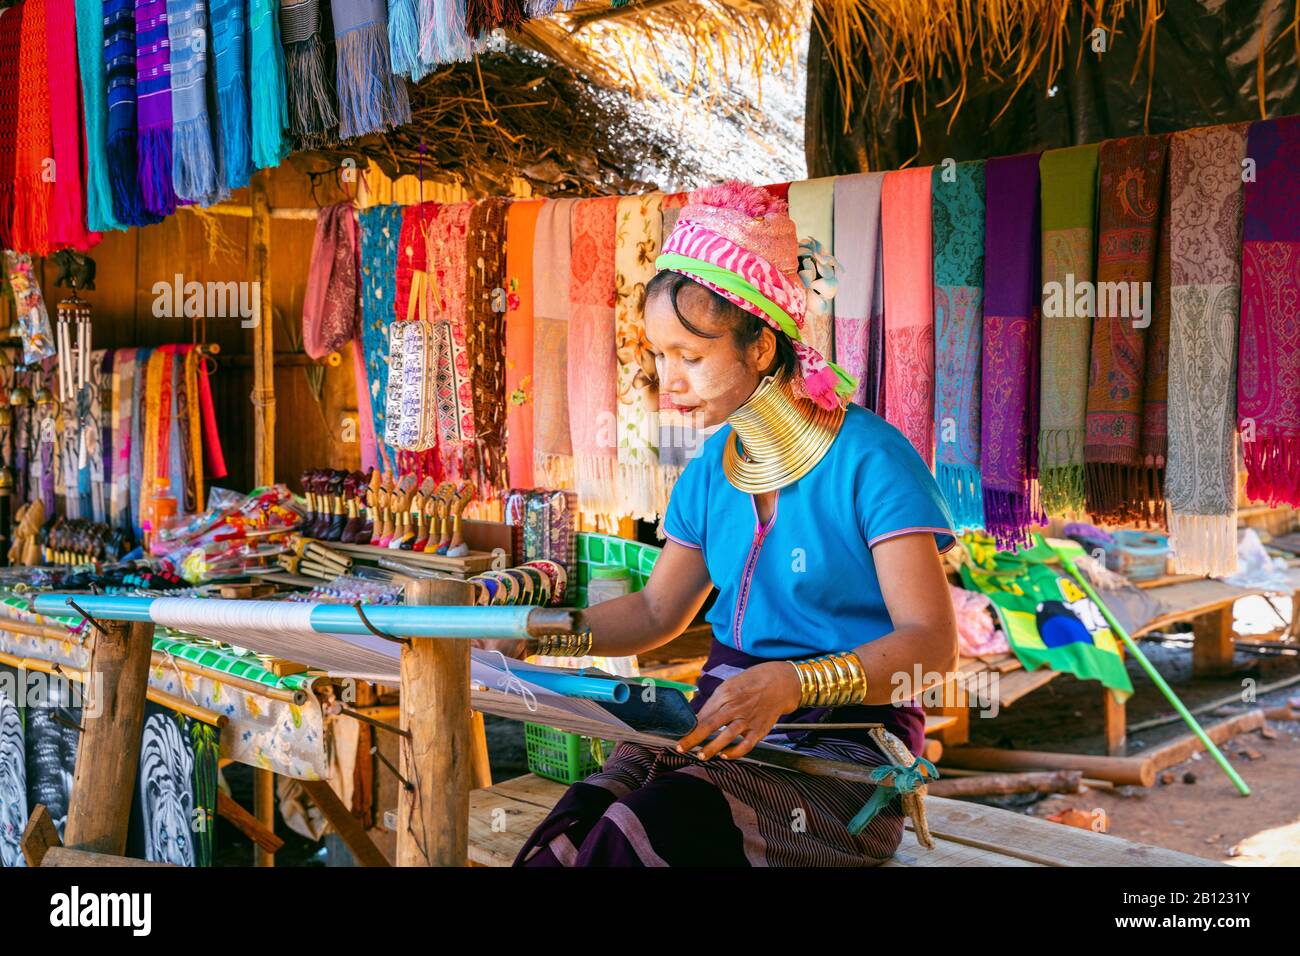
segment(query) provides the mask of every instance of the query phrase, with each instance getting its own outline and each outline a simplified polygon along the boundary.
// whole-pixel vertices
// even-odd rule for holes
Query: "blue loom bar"
[[[524,682],[534,684],[563,696],[615,703],[625,703],[630,695],[630,690],[626,682],[605,678],[588,677],[573,673],[564,673],[556,669],[543,671],[529,669],[516,672],[515,676]]]

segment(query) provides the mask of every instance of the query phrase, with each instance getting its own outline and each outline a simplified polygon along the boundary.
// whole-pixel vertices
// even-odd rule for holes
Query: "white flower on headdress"
[[[801,242],[799,248],[799,276],[808,294],[807,312],[809,316],[829,316],[838,285],[838,274],[842,267],[838,260],[816,239],[807,236]]]

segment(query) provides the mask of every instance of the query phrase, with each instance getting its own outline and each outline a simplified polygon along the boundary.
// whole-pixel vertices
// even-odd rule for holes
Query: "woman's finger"
[[[730,707],[724,705],[714,708],[711,700],[697,716],[697,722],[695,728],[678,742],[677,748],[679,752],[688,752],[706,739],[720,727],[727,723],[728,716],[732,716]]]
[[[715,756],[732,742],[745,733],[748,725],[744,719],[736,719],[724,726],[713,739],[708,742],[696,756],[702,760],[708,760]]]

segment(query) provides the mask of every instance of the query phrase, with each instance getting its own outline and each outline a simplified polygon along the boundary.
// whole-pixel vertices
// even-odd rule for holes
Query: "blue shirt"
[[[779,490],[768,525],[760,524],[754,497],[733,487],[720,464],[726,441],[735,440],[731,426],[724,426],[706,442],[700,454],[687,465],[673,489],[664,520],[664,531],[673,542],[700,550],[719,596],[707,616],[716,640],[759,657],[786,658],[845,651],[890,633],[894,629],[879,586],[872,548],[881,541],[907,533],[933,532],[940,552],[955,542],[949,509],[927,465],[899,430],[863,407],[850,404],[840,432],[823,458],[807,475]]]

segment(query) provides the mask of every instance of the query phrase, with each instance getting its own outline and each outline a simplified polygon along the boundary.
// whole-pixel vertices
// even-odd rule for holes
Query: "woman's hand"
[[[522,659],[527,656],[527,641],[520,639],[516,640],[504,639],[500,640],[482,639],[472,639],[470,643],[472,648],[488,651],[498,651],[508,658]]]
[[[735,759],[749,753],[768,733],[781,715],[792,712],[799,707],[801,695],[799,678],[795,669],[788,661],[771,661],[751,667],[725,681],[709,699],[698,715],[696,728],[677,744],[678,751],[686,753],[717,731],[717,735],[695,756],[707,760],[720,753],[724,759]]]

